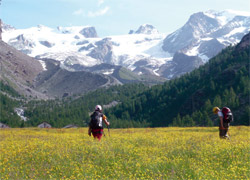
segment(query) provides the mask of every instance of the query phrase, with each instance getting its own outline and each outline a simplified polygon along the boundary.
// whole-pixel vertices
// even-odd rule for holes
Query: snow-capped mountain
[[[200,12],[192,15],[188,21],[183,27],[166,37],[164,41],[163,49],[171,53],[175,53],[177,51],[181,50],[188,55],[198,55],[198,54],[207,56],[207,58],[211,58],[215,54],[210,55],[205,53],[199,53],[203,48],[199,46],[204,43],[207,44],[220,44],[224,46],[224,47],[230,44],[234,44],[240,40],[243,36],[245,34],[249,31],[250,27],[249,25],[250,21],[250,16],[239,16],[237,15],[233,16],[233,12],[229,14],[230,11],[220,12],[220,13],[213,11],[208,11],[204,13]],[[205,60],[206,58],[201,58]],[[216,49],[216,47],[213,48]]]
[[[103,63],[108,63],[114,65],[121,65],[133,70],[139,67],[136,64],[144,64],[151,68],[159,68],[160,65],[171,59],[168,53],[164,52],[161,47],[162,40],[166,37],[166,34],[157,33],[156,29],[150,26],[152,33],[148,34],[150,29],[143,31],[143,27],[147,27],[150,25],[142,26],[139,29],[141,33],[131,34],[118,36],[112,36],[104,38],[98,38],[95,33],[87,36],[82,34],[91,28],[93,33],[95,32],[94,27],[60,27],[55,29],[39,25],[39,26],[27,29],[7,30],[3,29],[3,39],[4,41],[25,53],[33,57],[55,59],[61,62],[61,66],[68,69],[73,65],[76,64],[87,67],[97,65]]]
[[[103,63],[112,65],[123,66],[138,74],[148,74],[165,77],[170,79],[192,70],[197,67],[206,62],[228,45],[238,43],[243,36],[249,32],[250,28],[250,14],[228,10],[220,12],[210,10],[205,12],[199,12],[192,15],[184,26],[170,34],[159,33],[152,25],[146,24],[142,25],[136,30],[131,30],[128,35],[110,36],[103,38],[98,37],[95,28],[90,26],[64,27],[59,27],[56,29],[49,28],[41,25],[27,29],[23,29],[3,28],[3,40],[23,52],[33,57],[54,59],[61,62],[61,67],[71,71],[87,69],[93,66],[99,65]],[[102,73],[110,73],[108,69]]]
[[[172,78],[180,75],[186,72],[186,61],[189,61],[191,65],[193,61],[195,61],[194,66],[188,69],[191,70],[206,62],[211,58],[220,52],[222,49],[231,44],[233,45],[239,42],[242,37],[249,32],[250,28],[250,13],[242,12],[237,12],[230,10],[225,11],[221,12],[211,10],[209,11],[196,13],[191,15],[187,23],[182,27],[176,31],[168,35],[163,41],[163,45],[162,47],[164,51],[174,55],[172,60],[172,61],[167,63],[160,68],[160,74],[165,77]],[[180,54],[183,54],[182,61],[179,60]],[[175,56],[176,52],[178,56]],[[177,59],[174,57],[178,57]]]

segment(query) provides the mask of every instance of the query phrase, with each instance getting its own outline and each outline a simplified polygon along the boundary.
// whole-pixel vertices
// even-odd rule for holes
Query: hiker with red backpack
[[[228,133],[228,131],[230,123],[231,122],[233,121],[233,115],[231,111],[228,107],[223,107],[220,111],[220,108],[218,107],[214,107],[213,109],[213,113],[218,115],[220,119],[219,126],[219,134],[220,138],[229,138]]]
[[[98,138],[99,142],[100,141],[103,133],[103,120],[104,122],[108,127],[110,124],[107,120],[106,116],[102,113],[102,107],[100,105],[96,105],[95,110],[91,115],[90,117],[91,119],[89,124],[89,128],[88,133],[90,137],[91,135],[92,134],[94,138]]]

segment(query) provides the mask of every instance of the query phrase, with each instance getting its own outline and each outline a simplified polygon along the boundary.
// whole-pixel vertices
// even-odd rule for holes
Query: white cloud
[[[109,11],[110,7],[107,6],[104,8],[94,12],[90,11],[88,12],[88,16],[91,17],[103,16],[104,15]]]
[[[98,0],[98,6],[99,6],[104,3],[104,0]]]
[[[79,9],[77,10],[72,13],[74,15],[78,15],[76,16],[80,15],[83,15],[84,11],[83,9]]]
[[[245,16],[250,16],[250,12],[243,11],[239,11],[228,9],[227,10],[227,11],[236,15]]]

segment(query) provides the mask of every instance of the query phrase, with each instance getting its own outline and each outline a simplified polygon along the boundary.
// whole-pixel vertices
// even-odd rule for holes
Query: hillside
[[[8,124],[9,127],[20,127],[22,124],[23,123],[18,116],[14,111],[15,108],[20,106],[23,102],[22,100],[23,100],[17,92],[12,88],[1,81],[0,82],[0,123]]]
[[[43,70],[42,65],[36,60],[20,52],[14,48],[10,46],[4,42],[0,40],[0,64],[1,68],[0,77],[0,81],[2,81],[6,84],[13,87],[19,94],[27,96],[38,97],[45,97],[42,94],[33,90],[33,85],[35,81],[36,76]]]
[[[141,84],[133,84],[114,86],[108,88],[104,88],[88,93],[83,96],[74,96],[61,100],[39,101],[32,101],[24,107],[26,109],[25,114],[30,120],[25,122],[25,126],[36,126],[39,122],[46,121],[52,124],[53,127],[61,127],[73,123],[84,127],[89,120],[89,113],[93,111],[93,107],[97,104],[105,105],[104,112],[112,123],[112,127],[139,127],[178,126],[208,126],[217,125],[217,116],[212,114],[212,107],[217,106],[221,107],[226,106],[230,107],[235,117],[233,124],[250,125],[248,120],[250,111],[249,100],[250,85],[249,74],[249,38],[250,34],[247,34],[237,46],[231,46],[225,49],[203,66],[187,74],[175,79],[166,82],[162,85],[155,85],[150,88]]]
[[[46,70],[41,73],[36,77],[36,81],[34,84],[34,89],[47,95],[51,97],[59,97],[59,98],[73,95],[78,94],[84,94],[90,91],[92,91],[102,87],[106,87],[118,84],[120,83],[114,78],[101,74],[94,73],[86,71],[70,71],[60,68],[60,62],[50,59],[44,59],[46,66]]]

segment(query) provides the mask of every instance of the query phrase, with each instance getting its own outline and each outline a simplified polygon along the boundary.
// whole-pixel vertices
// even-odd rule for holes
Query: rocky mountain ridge
[[[250,15],[228,10],[221,12],[211,10],[204,12],[199,12],[192,15],[184,26],[170,34],[159,33],[156,28],[148,24],[141,25],[137,30],[131,30],[128,35],[112,36],[102,38],[98,37],[97,33],[94,27],[87,26],[67,27],[60,27],[54,29],[40,25],[32,28],[21,30],[11,28],[5,25],[3,32],[3,40],[12,46],[33,57],[54,59],[60,61],[62,68],[72,65],[72,67],[89,67],[105,63],[118,66],[123,66],[140,75],[152,75],[163,77],[169,79],[177,77],[184,73],[189,72],[200,65],[206,62],[228,45],[238,43],[243,36],[250,30]],[[178,57],[182,54],[182,60],[174,59]],[[185,65],[191,61],[189,69]],[[70,70],[78,70],[74,68]]]

